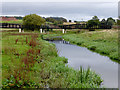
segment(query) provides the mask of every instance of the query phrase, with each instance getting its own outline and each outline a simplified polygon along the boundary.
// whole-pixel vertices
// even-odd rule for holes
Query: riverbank
[[[95,74],[96,73],[90,70],[91,69],[85,70],[83,70],[81,66],[80,70],[75,70],[66,66],[67,60],[66,58],[58,56],[57,51],[54,44],[48,42],[41,39],[41,35],[40,35],[37,33],[13,33],[3,32],[2,39],[2,80],[3,88],[96,88],[100,87],[100,85],[102,81],[99,75]]]
[[[91,50],[93,51],[109,57],[111,58],[109,59],[115,60],[113,61],[119,62],[118,53],[118,31],[116,30],[105,30],[101,31],[98,31],[88,32],[77,34],[72,34],[66,35],[68,34],[64,35],[63,34],[63,38],[67,41],[69,41],[74,44],[81,46],[86,47]]]
[[[117,88],[118,86],[118,64],[115,62],[114,62],[107,57],[91,51],[84,47],[76,46],[78,45],[70,44],[69,42],[65,41],[49,41],[55,44],[58,51],[59,56],[63,56],[67,58],[68,58],[68,62],[67,64],[68,66],[73,68],[75,69],[79,69],[80,65],[81,66],[85,69],[87,69],[89,66],[91,70],[96,72],[97,74],[101,74],[100,75],[103,80],[103,81],[102,85],[106,87],[107,88]]]

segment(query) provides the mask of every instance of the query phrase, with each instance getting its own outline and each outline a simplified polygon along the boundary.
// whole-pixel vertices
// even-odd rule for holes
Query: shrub
[[[96,46],[92,45],[93,46],[89,46],[88,49],[95,51],[96,50]]]

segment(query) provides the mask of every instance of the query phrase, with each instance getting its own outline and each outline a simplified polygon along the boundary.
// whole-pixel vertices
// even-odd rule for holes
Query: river
[[[93,72],[94,71],[101,76],[101,77],[104,81],[103,80],[102,86],[104,86],[106,88],[118,88],[118,63],[114,62],[107,57],[108,56],[103,56],[97,53],[91,51],[86,48],[75,45],[70,44],[62,41],[53,41],[53,44],[54,42],[58,51],[59,56],[63,56],[67,58],[68,58],[68,64],[66,64],[70,67],[73,67],[75,69],[79,69],[81,65],[84,69],[87,69],[89,66]]]

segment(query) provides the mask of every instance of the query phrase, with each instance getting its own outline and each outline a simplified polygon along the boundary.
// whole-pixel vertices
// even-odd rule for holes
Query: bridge
[[[64,33],[66,29],[111,29],[112,27],[108,25],[104,25],[100,24],[96,26],[97,25],[91,26],[86,25],[88,24],[71,24],[69,25],[48,25],[36,26],[36,28],[39,28],[41,33],[42,33],[43,30],[47,29],[49,32],[50,28],[51,30],[54,29],[63,29],[63,33]],[[20,24],[4,23],[0,23],[0,28],[15,28],[19,29],[19,31],[20,33],[22,29],[23,30],[25,28],[29,28],[27,27],[26,27]]]
[[[0,28],[21,28],[22,25],[18,24],[6,23],[0,23]]]

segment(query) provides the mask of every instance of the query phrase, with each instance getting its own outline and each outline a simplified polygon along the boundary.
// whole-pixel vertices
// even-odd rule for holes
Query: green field
[[[96,74],[88,68],[89,69],[85,70],[81,67],[80,70],[75,70],[66,66],[67,60],[65,57],[59,57],[56,50],[55,45],[41,39],[41,35],[37,33],[30,33],[32,32],[26,33],[19,33],[3,32],[2,35],[2,80],[3,88],[48,88],[46,87],[53,88],[99,88],[102,81],[99,75]]]
[[[9,21],[0,21],[0,23],[11,23],[18,24],[22,24],[23,22],[23,20],[18,20],[16,21],[13,20]],[[54,23],[48,22],[45,23],[48,24],[52,24]]]
[[[22,20],[19,20],[15,21],[0,21],[0,23],[13,23],[18,24],[22,24],[24,22]]]

